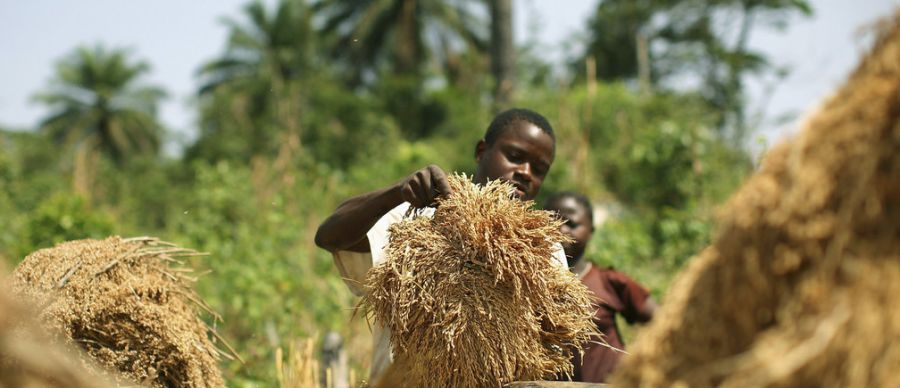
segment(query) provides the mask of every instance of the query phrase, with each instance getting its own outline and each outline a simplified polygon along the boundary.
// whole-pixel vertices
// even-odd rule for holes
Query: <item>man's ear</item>
[[[486,141],[483,139],[476,144],[475,148],[475,152],[474,154],[476,162],[480,162],[482,156],[484,152],[488,147]]]

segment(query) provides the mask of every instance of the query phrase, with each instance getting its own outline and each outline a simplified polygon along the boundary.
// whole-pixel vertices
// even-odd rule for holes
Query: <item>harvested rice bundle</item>
[[[366,281],[367,293],[362,303],[371,317],[390,331],[396,361],[386,380],[400,381],[405,386],[438,386],[471,387],[496,386],[520,379],[533,380],[571,373],[570,351],[581,348],[593,331],[591,301],[587,289],[569,272],[555,263],[552,255],[557,243],[565,239],[559,230],[559,224],[549,212],[530,210],[531,203],[510,198],[511,185],[493,182],[483,187],[472,184],[466,176],[454,175],[448,179],[454,193],[440,201],[433,217],[418,216],[391,226],[386,261],[371,270]]]
[[[719,237],[681,274],[673,286],[659,317],[639,336],[631,356],[613,378],[613,386],[832,387],[900,387],[900,227],[900,26],[896,21],[879,37],[872,53],[865,58],[850,79],[810,120],[797,138],[771,152],[761,170],[736,193],[721,212]]]
[[[32,321],[31,311],[15,301],[9,296],[5,279],[0,281],[0,388],[25,387],[55,387],[92,388],[109,387],[113,385],[96,376],[89,374],[78,360],[76,352],[58,345]]]
[[[176,247],[152,238],[123,239],[118,237],[111,237],[104,240],[83,240],[68,242],[32,253],[13,272],[13,289],[15,293],[32,298],[39,306],[40,320],[49,329],[65,334],[64,341],[82,348],[90,358],[98,364],[122,375],[110,376],[120,382],[125,379],[160,387],[219,387],[224,385],[217,363],[221,353],[208,338],[208,333],[216,334],[199,319],[194,304],[203,304],[188,285],[194,280],[188,277],[178,258],[198,254],[193,251]]]

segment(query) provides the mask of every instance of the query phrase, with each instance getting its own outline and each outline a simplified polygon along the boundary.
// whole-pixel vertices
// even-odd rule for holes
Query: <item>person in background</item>
[[[608,345],[616,349],[624,349],[624,343],[615,319],[617,314],[621,314],[629,324],[646,322],[652,319],[657,306],[646,288],[642,286],[626,275],[611,268],[604,268],[594,265],[583,256],[594,231],[592,206],[587,198],[582,195],[570,192],[562,192],[549,197],[544,203],[544,209],[555,212],[566,222],[560,227],[562,232],[572,239],[571,243],[563,244],[569,268],[588,288],[596,298],[594,304],[595,312],[593,320]],[[585,348],[583,356],[574,358],[574,381],[603,383],[609,377],[620,361],[624,353],[597,343],[600,339],[595,339]]]

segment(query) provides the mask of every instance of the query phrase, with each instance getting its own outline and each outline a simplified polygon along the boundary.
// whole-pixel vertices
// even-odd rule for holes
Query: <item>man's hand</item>
[[[366,234],[379,219],[391,210],[405,201],[418,208],[432,205],[437,197],[449,194],[451,190],[445,173],[437,166],[431,165],[413,173],[399,182],[378,190],[356,196],[344,201],[318,228],[315,239],[317,246],[330,251],[348,250],[356,252],[370,252],[371,248]]]
[[[411,174],[399,183],[400,192],[403,200],[410,203],[413,207],[420,208],[433,205],[436,197],[449,195],[451,191],[445,172],[439,167],[435,165],[430,165]]]

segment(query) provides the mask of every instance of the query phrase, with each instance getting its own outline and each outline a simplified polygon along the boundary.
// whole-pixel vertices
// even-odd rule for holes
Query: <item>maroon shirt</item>
[[[599,332],[603,333],[606,341],[609,345],[618,349],[625,349],[615,318],[615,314],[621,314],[629,324],[649,321],[651,317],[641,313],[644,309],[644,303],[648,300],[649,292],[633,280],[624,274],[611,269],[603,269],[589,264],[589,269],[581,277],[582,281],[597,299],[594,303],[595,312],[593,320]],[[575,359],[574,381],[593,382],[603,383],[618,364],[623,353],[610,349],[604,345],[590,343],[585,349],[582,360]]]

